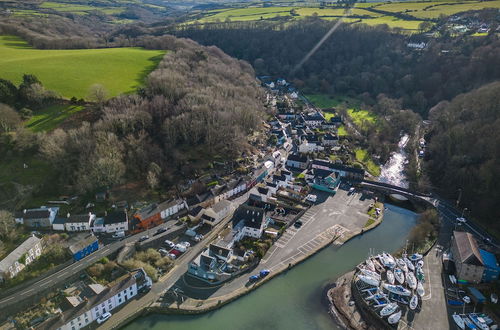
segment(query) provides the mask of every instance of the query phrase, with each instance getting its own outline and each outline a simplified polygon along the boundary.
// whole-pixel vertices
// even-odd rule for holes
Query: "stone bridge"
[[[391,184],[368,180],[364,180],[359,184],[363,187],[372,190],[376,190],[385,193],[389,194],[400,195],[410,200],[420,202],[424,202],[432,205],[435,207],[439,204],[439,200],[435,198],[428,194],[425,194],[418,192],[405,188],[397,186]]]

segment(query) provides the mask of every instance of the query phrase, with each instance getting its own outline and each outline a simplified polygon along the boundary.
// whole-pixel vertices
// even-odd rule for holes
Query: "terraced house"
[[[0,262],[0,283],[10,278],[14,277],[28,265],[41,255],[43,247],[42,240],[37,237],[33,235],[27,239],[19,246]]]

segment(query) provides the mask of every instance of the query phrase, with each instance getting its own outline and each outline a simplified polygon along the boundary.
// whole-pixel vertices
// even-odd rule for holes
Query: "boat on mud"
[[[387,270],[386,275],[388,282],[393,285],[395,282],[395,278],[394,274],[391,270]]]
[[[367,284],[370,285],[377,287],[379,286],[380,282],[380,281],[372,277],[364,275],[359,274],[358,277],[358,279]]]
[[[406,280],[409,287],[414,290],[415,289],[417,288],[417,281],[415,276],[413,272],[410,272],[406,273]]]
[[[362,268],[361,267],[360,271],[362,274],[373,278],[378,280],[379,282],[381,278],[380,274],[377,273],[368,269]]]
[[[398,284],[403,284],[404,282],[404,274],[402,270],[398,268],[397,267],[394,271],[394,273],[395,279],[400,283]]]
[[[418,295],[422,298],[425,293],[425,292],[422,282],[418,282],[416,290]]]
[[[392,314],[388,319],[388,323],[392,325],[398,323],[401,318],[402,314],[401,310],[396,313]]]
[[[413,295],[409,303],[409,306],[411,310],[417,309],[416,308],[418,305],[418,297],[417,295]]]
[[[385,285],[384,283],[384,288],[390,292],[394,293],[398,295],[405,296],[409,296],[411,295],[411,291],[408,290],[403,287],[404,286],[398,285],[391,285],[386,283]]]
[[[386,306],[380,311],[380,314],[382,317],[390,315],[395,312],[398,307],[399,306],[395,303],[391,303]]]
[[[408,267],[404,260],[402,259],[397,259],[396,261],[399,268],[403,270],[405,273],[408,272]]]
[[[455,313],[452,316],[453,319],[456,325],[461,329],[465,329],[465,322],[463,318],[459,315]]]

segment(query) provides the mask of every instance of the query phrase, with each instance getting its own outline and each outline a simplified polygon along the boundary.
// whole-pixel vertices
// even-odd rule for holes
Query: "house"
[[[220,281],[231,278],[231,275],[226,272],[229,262],[233,255],[232,249],[230,248],[215,244],[210,244],[209,247],[188,264],[188,274],[201,279],[205,280],[209,282]]]
[[[102,233],[106,231],[104,224],[104,218],[100,217],[99,218],[95,218],[93,222],[91,224],[91,231],[95,233]]]
[[[331,161],[323,159],[314,159],[311,163],[311,168],[314,169],[320,169],[328,171],[331,171],[331,166],[333,165]]]
[[[214,226],[227,216],[233,209],[233,204],[229,201],[225,200],[221,200],[209,208],[204,210],[203,214],[200,219],[205,223]]]
[[[160,215],[162,219],[165,219],[179,212],[184,209],[187,209],[187,204],[185,200],[183,199],[174,199],[176,200],[171,200],[160,204],[158,207],[161,210]]]
[[[482,282],[493,282],[498,280],[500,271],[500,267],[498,262],[494,254],[490,252],[480,249],[479,250],[480,254],[483,261],[484,267],[484,271],[482,277]]]
[[[161,212],[158,204],[154,203],[142,208],[135,213],[132,218],[130,222],[130,228],[132,232],[139,232],[147,229],[152,228],[164,222],[161,217]]]
[[[55,316],[37,326],[36,329],[45,330],[53,329],[62,330],[77,330],[88,326],[95,321],[106,312],[110,312],[134,298],[140,292],[144,289],[151,288],[152,282],[143,269],[133,270],[129,275],[106,286],[98,284],[91,284],[75,292],[75,295],[66,297],[64,302],[60,307],[63,311]]]
[[[66,218],[60,217],[56,217],[53,222],[52,225],[52,229],[56,231],[65,231],[65,224],[68,219]]]
[[[42,207],[35,209],[26,209],[21,212],[16,213],[15,217],[15,221],[24,225],[28,227],[35,228],[44,228],[48,229],[52,228],[52,224],[55,219],[57,214],[59,210],[59,207]]]
[[[246,181],[242,178],[231,180],[231,181],[224,185],[215,187],[212,191],[212,193],[214,196],[214,203],[217,203],[222,200],[230,198],[246,190]]]
[[[234,240],[238,241],[245,237],[260,238],[262,235],[266,226],[265,215],[265,210],[263,209],[242,204],[236,211],[233,216],[232,221],[233,227],[237,232],[234,236]]]
[[[128,223],[128,214],[123,210],[121,211],[115,211],[108,214],[103,218],[103,231],[107,233],[112,233],[120,231],[128,231],[129,228]]]
[[[65,230],[70,232],[77,231],[88,231],[90,230],[91,224],[94,220],[96,216],[90,212],[88,214],[80,215],[72,215],[68,213],[66,222],[65,223]]]
[[[289,112],[285,112],[284,113],[280,113],[276,116],[280,119],[283,120],[294,120],[297,116],[297,114]]]
[[[325,146],[334,146],[338,145],[338,140],[339,142],[338,136],[334,135],[330,133],[328,133],[324,135],[322,139],[322,145]]]
[[[204,208],[200,206],[195,206],[188,211],[188,216],[191,221],[195,221],[199,219],[200,219],[203,214]]]
[[[41,255],[43,247],[42,240],[37,237],[33,235],[28,238],[20,245],[2,260],[0,262],[0,283],[8,279],[15,277],[24,267],[28,265]]]
[[[303,119],[306,125],[313,127],[318,127],[322,125],[322,122],[323,124],[325,120],[323,116],[320,112],[314,112],[314,113],[303,116]]]
[[[324,150],[324,147],[320,146],[319,143],[315,142],[310,142],[307,140],[303,140],[301,144],[299,146],[299,153],[304,154],[316,152]]]
[[[457,279],[475,283],[480,283],[482,279],[484,271],[484,264],[476,241],[471,233],[465,232],[454,231],[451,247],[451,250],[455,264]]]
[[[330,193],[335,193],[341,181],[340,173],[328,170],[318,169],[313,169],[314,176],[309,184],[312,188],[316,189]]]
[[[296,169],[306,169],[308,165],[308,158],[305,156],[301,156],[293,154],[289,155],[286,162],[286,166]]]
[[[78,242],[70,246],[69,249],[75,261],[79,261],[88,255],[98,250],[99,248],[98,240],[92,233],[86,237]]]
[[[347,166],[342,165],[338,164],[331,164],[330,169],[334,171],[334,172],[338,172],[341,178],[344,178],[350,180],[363,180],[364,178],[365,173],[364,169]]]

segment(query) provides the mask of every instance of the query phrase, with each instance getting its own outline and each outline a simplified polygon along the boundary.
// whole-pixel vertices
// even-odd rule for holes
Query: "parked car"
[[[261,278],[266,277],[268,274],[269,276],[270,270],[266,269],[262,269],[264,270],[261,270],[259,274]]]
[[[165,240],[164,243],[167,247],[172,248],[176,245],[171,241],[169,240]]]
[[[182,253],[186,251],[187,249],[187,247],[186,246],[181,244],[178,244],[174,246],[174,250],[177,250],[181,252]]]
[[[294,227],[298,229],[303,225],[303,222],[300,220],[297,220],[296,222],[295,220]]]
[[[162,248],[158,249],[158,251],[162,256],[166,256],[170,253],[168,251]]]
[[[178,244],[183,245],[187,248],[189,248],[191,246],[189,242],[185,241]]]
[[[317,200],[317,195],[309,194],[308,196],[307,194],[306,200],[310,202],[315,203]]]
[[[466,219],[462,217],[460,217],[456,218],[457,221],[461,223],[465,223],[468,221]]]
[[[174,254],[172,253],[169,253],[168,256],[169,257],[174,260],[178,257]]]
[[[119,231],[115,233],[112,236],[112,238],[121,238],[125,237],[125,232],[123,231]]]
[[[355,188],[353,187],[351,187],[348,192],[349,195],[353,194],[355,192]]]
[[[100,324],[101,324],[108,320],[112,315],[111,313],[107,312],[106,312],[101,315],[101,316],[97,318],[97,323]]]
[[[194,241],[199,242],[205,237],[201,234],[197,234],[193,239]]]
[[[162,228],[157,229],[154,235],[157,235],[167,231],[167,229],[162,227]]]
[[[149,239],[149,236],[147,235],[143,235],[145,236],[140,237],[139,242],[142,242]]]
[[[253,275],[249,277],[249,282],[255,282],[259,280],[260,278],[260,276],[258,275]]]

